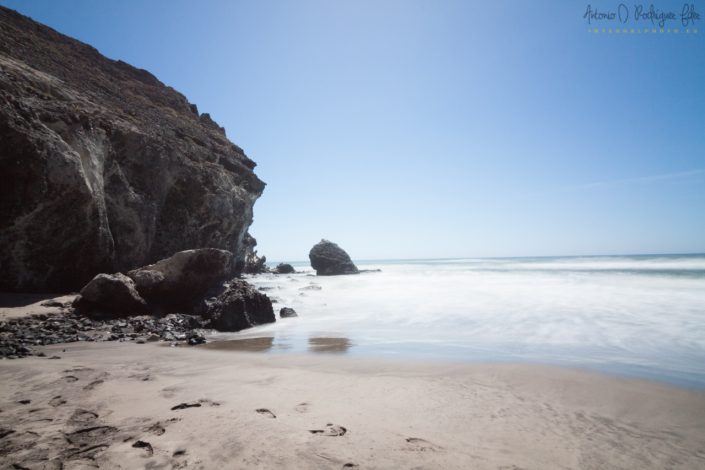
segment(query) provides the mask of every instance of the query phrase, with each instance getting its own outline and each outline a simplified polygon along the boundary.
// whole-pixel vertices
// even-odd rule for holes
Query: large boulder
[[[358,274],[359,270],[354,264],[348,254],[336,244],[327,240],[323,239],[310,250],[309,257],[312,266],[316,271],[318,275]]]
[[[252,207],[266,185],[253,172],[255,164],[240,148],[228,140],[223,129],[206,114],[201,114],[182,94],[165,85],[148,72],[102,56],[96,49],[59,33],[13,11],[0,6],[0,164],[3,174],[0,196],[0,290],[59,292],[79,289],[100,272],[122,272],[154,262],[182,250],[211,247],[231,250],[240,264],[244,263],[246,232],[252,221]]]
[[[153,264],[130,271],[126,274],[135,282],[137,292],[161,313],[172,312],[189,312],[209,291],[234,275],[234,262],[233,255],[230,251],[211,248],[202,249],[181,251],[168,258],[159,261]]]
[[[267,296],[242,279],[234,279],[229,282],[224,291],[217,296],[206,301],[206,310],[204,315],[208,320],[208,327],[223,331],[237,331],[257,325],[268,323],[276,321],[271,301]]]
[[[120,273],[114,274],[99,274],[81,289],[80,294],[74,301],[73,305],[77,312],[88,316],[106,314],[112,316],[123,317],[142,314],[148,310],[146,302],[139,294],[132,279]]]

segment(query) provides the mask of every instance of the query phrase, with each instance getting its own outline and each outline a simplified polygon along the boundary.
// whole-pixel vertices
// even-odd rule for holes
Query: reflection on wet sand
[[[297,351],[301,351],[301,342],[291,337],[251,337],[242,339],[220,340],[217,339],[196,347],[208,349],[253,352],[268,352],[286,350]],[[308,337],[308,352],[317,353],[333,353],[337,354],[346,353],[354,345],[348,338],[340,337],[318,337]]]
[[[254,338],[250,338],[231,340],[213,341],[207,343],[199,347],[209,349],[254,352],[263,352],[271,350],[274,345],[274,337],[256,337]],[[277,349],[285,349],[290,346],[282,344],[277,344]]]
[[[310,337],[308,341],[309,345],[309,351],[317,353],[346,353],[352,344],[348,338],[334,337]]]

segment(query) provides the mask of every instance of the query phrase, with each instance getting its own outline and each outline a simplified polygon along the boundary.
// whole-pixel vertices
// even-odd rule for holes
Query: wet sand
[[[335,354],[272,355],[194,347],[167,348],[156,344],[102,343],[88,344],[76,343],[44,348],[47,356],[0,362],[0,468],[12,468],[13,463],[28,468],[92,468],[263,468],[340,469],[348,468],[609,469],[705,468],[705,394],[642,380],[618,378],[585,371],[535,365],[426,363],[351,358]],[[336,349],[336,344],[322,339],[320,347]]]

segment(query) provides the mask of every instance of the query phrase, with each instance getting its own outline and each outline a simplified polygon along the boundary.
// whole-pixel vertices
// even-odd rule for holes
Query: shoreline
[[[5,464],[46,465],[63,458],[67,469],[97,464],[110,468],[202,468],[235,467],[264,468],[559,468],[695,468],[705,463],[705,393],[642,379],[618,378],[587,370],[528,364],[478,364],[393,360],[325,355],[279,355],[211,350],[201,347],[163,347],[153,344],[107,342],[52,345],[44,348],[47,356],[58,355],[60,359],[33,357],[12,361],[0,361],[0,405],[3,427],[16,431],[0,438],[0,460]],[[171,410],[184,402],[186,408]]]
[[[277,323],[256,326],[237,332],[222,332],[194,327],[193,331],[205,343],[197,342],[199,348],[243,352],[253,352],[278,356],[303,355],[335,355],[364,360],[377,359],[404,362],[418,361],[445,364],[501,364],[532,365],[582,370],[618,378],[646,380],[692,391],[705,391],[705,380],[697,372],[634,364],[587,361],[583,362],[568,359],[532,358],[484,354],[480,353],[473,355],[453,353],[450,349],[430,350],[428,344],[424,347],[405,350],[385,350],[384,345],[358,344],[355,338],[336,331],[309,333],[291,332],[271,330],[282,322],[290,322],[293,327],[302,319],[279,319]],[[71,314],[70,305],[77,294],[49,294],[0,293],[0,323],[44,317],[52,322]],[[84,341],[117,341],[135,344],[147,341],[154,341],[159,330],[141,330],[144,321],[154,317],[147,315],[136,317],[134,333],[118,335],[123,338],[109,338],[104,333],[111,330],[106,326],[133,322],[128,318],[107,319],[94,321],[91,327],[76,330],[76,334],[85,337],[78,341],[46,343],[30,347],[36,353],[49,344],[77,345]],[[178,340],[161,338],[160,344],[166,347],[173,345],[186,345],[190,333],[187,327],[185,332],[177,333]],[[250,276],[248,280],[253,281],[257,276]],[[34,354],[29,352],[18,359]]]

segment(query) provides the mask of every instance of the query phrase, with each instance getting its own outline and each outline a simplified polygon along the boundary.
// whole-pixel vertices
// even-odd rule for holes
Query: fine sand
[[[46,294],[36,294],[0,293],[0,321],[9,320],[27,316],[31,314],[54,314],[62,312],[61,305],[68,305],[76,298],[75,294],[66,295]]]
[[[262,468],[338,469],[353,468],[426,469],[622,469],[705,468],[705,394],[641,380],[615,378],[585,371],[532,365],[421,363],[350,358],[334,354],[283,355],[227,351],[200,347],[168,347],[159,344],[75,343],[44,348],[47,356],[0,362],[0,468],[97,468],[135,469],[190,468],[221,469]]]

